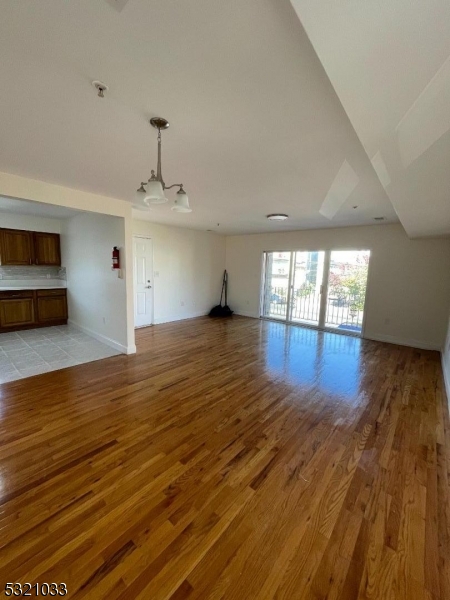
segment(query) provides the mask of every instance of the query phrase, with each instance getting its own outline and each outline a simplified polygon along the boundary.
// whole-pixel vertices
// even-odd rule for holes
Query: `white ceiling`
[[[337,93],[385,188],[407,233],[412,237],[450,234],[450,2],[446,0],[428,0],[424,2],[405,0],[378,0],[374,2],[355,0],[320,0],[291,0]]]
[[[139,182],[148,177],[156,162],[156,133],[147,122],[151,116],[163,116],[171,122],[171,128],[163,134],[163,172],[167,184],[183,182],[195,212],[188,215],[175,214],[164,206],[144,216],[152,221],[232,233],[372,224],[374,217],[385,216],[387,221],[397,221],[397,215],[288,0],[254,0],[250,2],[225,2],[221,0],[131,0],[127,2],[99,0],[20,0],[0,0],[0,109],[3,117],[0,121],[0,170],[131,201]],[[98,98],[90,83],[94,78],[104,81],[111,89],[104,99]],[[267,222],[265,214],[285,211],[291,218],[284,223]]]
[[[84,211],[80,211],[64,207],[32,201],[14,199],[2,196],[0,196],[0,213],[4,213],[50,218],[61,219],[69,218],[78,214]],[[0,227],[1,225],[1,214],[0,215]]]

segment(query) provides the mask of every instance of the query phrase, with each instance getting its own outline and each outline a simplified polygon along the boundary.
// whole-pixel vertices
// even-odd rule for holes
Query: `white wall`
[[[61,221],[57,219],[51,218],[40,217],[29,215],[23,215],[0,212],[0,228],[6,228],[24,230],[53,233],[60,233],[61,229]]]
[[[111,254],[113,246],[118,246],[121,251],[121,261],[125,259],[124,253],[125,239],[125,222],[123,218],[96,214],[82,214],[65,220],[62,224],[61,239],[62,254],[67,271],[69,321],[124,353],[132,353],[136,350],[128,343],[127,330],[127,298],[126,281],[111,270]]]
[[[216,234],[160,225],[145,221],[133,220],[133,233],[148,236],[153,240],[154,300],[154,322],[159,323],[190,318],[207,314],[212,307],[218,303],[221,289],[221,283],[225,266],[225,237]]]
[[[349,249],[371,249],[371,259],[366,304],[366,316],[364,337],[425,348],[442,349],[448,322],[450,294],[450,271],[448,267],[450,255],[450,239],[433,239],[411,240],[407,237],[401,225],[377,225],[369,227],[358,227],[265,234],[231,236],[227,238],[226,265],[229,275],[231,308],[240,314],[259,317],[259,307],[262,251]]]

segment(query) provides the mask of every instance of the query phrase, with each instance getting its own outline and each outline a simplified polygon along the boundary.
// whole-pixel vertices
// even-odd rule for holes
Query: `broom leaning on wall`
[[[228,317],[232,316],[233,312],[230,308],[227,303],[227,298],[228,276],[226,269],[223,276],[222,288],[219,305],[214,306],[209,313],[209,317]],[[225,299],[225,303],[222,307],[222,303],[223,298]]]

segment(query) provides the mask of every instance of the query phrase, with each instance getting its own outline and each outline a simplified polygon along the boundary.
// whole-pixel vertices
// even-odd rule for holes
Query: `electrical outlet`
[[[106,323],[106,317],[102,317],[104,318],[102,319],[103,321],[104,326]]]
[[[181,301],[181,306],[185,306],[185,302],[183,301]]]
[[[46,275],[47,279],[51,279],[51,275],[49,274]]]

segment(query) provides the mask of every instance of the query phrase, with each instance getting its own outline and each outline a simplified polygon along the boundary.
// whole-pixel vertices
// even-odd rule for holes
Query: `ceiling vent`
[[[122,10],[128,2],[130,0],[106,0],[107,3],[114,8],[119,12],[122,11]]]

